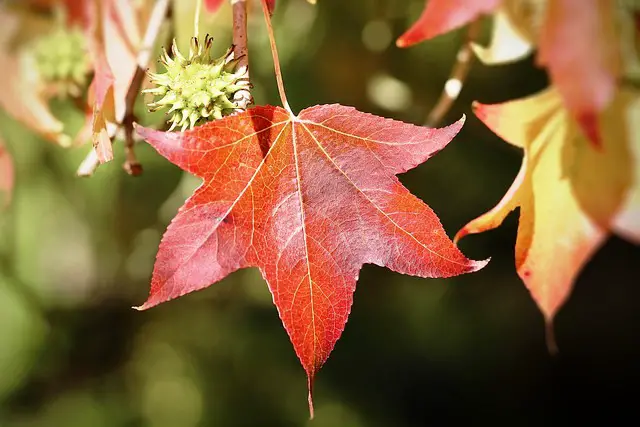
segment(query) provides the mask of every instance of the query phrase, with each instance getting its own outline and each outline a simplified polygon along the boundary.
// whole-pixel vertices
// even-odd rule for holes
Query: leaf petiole
[[[267,0],[261,0],[264,15],[269,37],[270,44],[274,65],[274,69],[279,93],[283,107],[290,113],[294,115],[288,103],[282,77],[276,43],[268,4],[267,5]]]

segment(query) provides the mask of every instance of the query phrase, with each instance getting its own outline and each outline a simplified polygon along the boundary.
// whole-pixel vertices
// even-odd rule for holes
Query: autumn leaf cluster
[[[398,45],[405,46],[432,38],[481,18],[485,14],[493,14],[492,38],[488,47],[472,45],[482,63],[494,65],[515,61],[535,52],[537,64],[547,69],[552,85],[538,94],[496,105],[474,104],[474,113],[495,133],[509,143],[521,148],[524,154],[521,170],[501,201],[490,211],[467,224],[458,232],[456,239],[498,227],[512,210],[519,208],[520,216],[516,249],[516,269],[549,323],[569,296],[574,282],[581,269],[610,233],[615,233],[637,244],[640,240],[640,137],[638,131],[640,93],[637,89],[638,65],[637,49],[637,11],[631,5],[607,1],[583,1],[561,0],[545,2],[516,0],[452,1],[433,0],[428,2],[420,18],[398,41]]]
[[[464,124],[465,118],[442,128],[422,127],[368,114],[340,104],[313,106],[294,114],[288,104],[270,17],[276,10],[276,0],[254,1],[264,10],[282,106],[245,106],[251,99],[246,49],[246,1],[233,2],[234,38],[245,44],[232,46],[217,61],[208,57],[212,39],[198,37],[197,22],[190,55],[183,56],[176,47],[161,56],[165,71],[156,72],[151,55],[160,27],[178,1],[67,0],[63,2],[34,1],[0,6],[0,107],[39,135],[64,147],[92,143],[80,173],[90,175],[98,164],[112,160],[115,136],[124,134],[127,172],[140,174],[133,150],[135,139],[142,139],[173,164],[202,179],[202,184],[179,210],[163,236],[151,279],[151,291],[141,310],[207,287],[242,268],[257,267],[266,281],[283,324],[307,374],[311,412],[313,381],[343,332],[350,313],[359,272],[364,264],[374,264],[404,274],[422,277],[450,277],[480,270],[487,262],[468,259],[457,247],[459,238],[499,227],[509,213],[519,208],[518,236],[515,245],[515,268],[549,324],[569,296],[578,273],[612,232],[640,244],[640,118],[637,9],[608,0],[429,0],[415,24],[397,39],[398,47],[407,47],[489,18],[492,26],[488,47],[470,38],[468,47],[484,64],[497,65],[535,55],[537,65],[547,70],[552,85],[538,94],[494,105],[475,103],[472,111],[494,133],[523,152],[522,166],[511,187],[493,209],[466,224],[451,241],[433,210],[404,187],[396,176],[420,165],[448,145]],[[159,96],[152,107],[168,109],[169,120],[157,128],[137,124],[133,106],[142,91]],[[85,117],[81,129],[72,131],[49,109],[52,99],[69,97]],[[12,163],[4,145],[0,145],[0,193],[9,196],[13,183]],[[207,13],[218,13],[222,0],[197,0]],[[455,76],[451,79],[460,87],[463,82]]]

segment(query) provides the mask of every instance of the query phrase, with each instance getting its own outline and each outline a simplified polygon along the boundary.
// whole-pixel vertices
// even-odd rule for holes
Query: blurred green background
[[[445,280],[412,278],[365,265],[359,280],[352,313],[343,336],[318,377],[315,390],[316,420],[308,422],[305,375],[282,327],[265,284],[256,270],[242,270],[207,289],[141,313],[129,308],[145,301],[158,242],[172,216],[198,183],[143,144],[136,149],[146,172],[135,179],[122,172],[121,144],[115,145],[119,156],[87,180],[73,176],[88,147],[67,150],[49,145],[2,113],[0,131],[16,161],[17,175],[13,204],[0,215],[0,427],[147,426],[151,427],[240,426],[409,426],[484,423],[523,425],[550,424],[603,415],[610,421],[626,412],[627,389],[638,384],[640,352],[640,249],[616,238],[610,239],[581,274],[571,298],[557,317],[556,334],[561,354],[552,358],[546,353],[543,319],[517,275],[513,262],[517,220],[514,213],[499,230],[463,239],[461,247],[470,258],[492,258],[490,265],[478,273]],[[275,23],[289,100],[295,110],[319,103],[338,103],[420,125],[438,98],[464,34],[455,32],[406,50],[396,49],[394,39],[418,17],[424,0],[320,0],[315,8],[301,0],[279,0]],[[470,113],[470,101],[499,102],[533,93],[547,86],[547,76],[529,60],[492,69],[475,64],[460,97],[444,122],[450,123],[467,113],[468,120],[460,135],[431,161],[400,177],[404,184],[437,211],[450,237],[470,219],[492,207],[505,192],[518,171],[522,154],[493,135]],[[278,104],[268,43],[259,9],[255,7],[250,20],[250,52],[256,104]],[[230,13],[227,5],[215,19],[204,19],[201,31],[214,34],[219,53],[230,43]],[[82,118],[71,106],[61,103],[54,108],[73,125]],[[183,47],[192,27],[177,31]],[[152,116],[143,116],[146,124],[154,124]]]

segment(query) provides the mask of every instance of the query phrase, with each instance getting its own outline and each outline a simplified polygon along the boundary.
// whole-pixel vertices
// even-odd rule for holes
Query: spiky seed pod
[[[78,27],[68,28],[60,25],[56,30],[36,40],[32,46],[31,51],[35,59],[36,66],[44,83],[49,86],[53,94],[61,97],[81,95],[88,82],[88,76],[91,70],[91,62],[88,54],[86,37]]]
[[[195,37],[191,39],[189,55],[187,59],[180,53],[174,39],[171,49],[171,56],[164,48],[160,61],[167,70],[163,73],[147,73],[155,87],[142,92],[156,95],[156,99],[148,105],[152,111],[168,108],[170,131],[179,128],[183,131],[212,120],[221,118],[244,109],[248,103],[246,97],[250,96],[248,91],[251,86],[248,77],[247,66],[238,66],[238,58],[235,59],[232,47],[220,58],[213,59],[209,56],[213,39],[208,34],[202,44]]]

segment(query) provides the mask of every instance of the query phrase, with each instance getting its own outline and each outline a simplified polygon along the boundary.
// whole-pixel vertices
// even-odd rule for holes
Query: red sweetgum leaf
[[[463,120],[442,129],[424,128],[367,114],[339,105],[324,105],[305,109],[297,116],[279,107],[263,106],[201,126],[183,133],[172,133],[137,127],[138,134],[171,162],[203,179],[203,183],[187,201],[170,224],[161,242],[152,278],[150,295],[140,309],[146,309],[193,291],[203,289],[241,268],[258,267],[267,282],[282,321],[308,377],[310,405],[314,377],[329,355],[342,332],[350,312],[356,282],[362,265],[368,263],[386,267],[400,273],[423,277],[448,277],[479,270],[487,262],[468,260],[448,238],[436,214],[402,185],[395,175],[415,167],[446,146],[462,126]]]
[[[419,18],[396,42],[398,47],[407,47],[425,40],[438,36],[465,25],[472,21],[484,13],[491,13],[497,8],[502,0],[427,0],[425,8]]]

